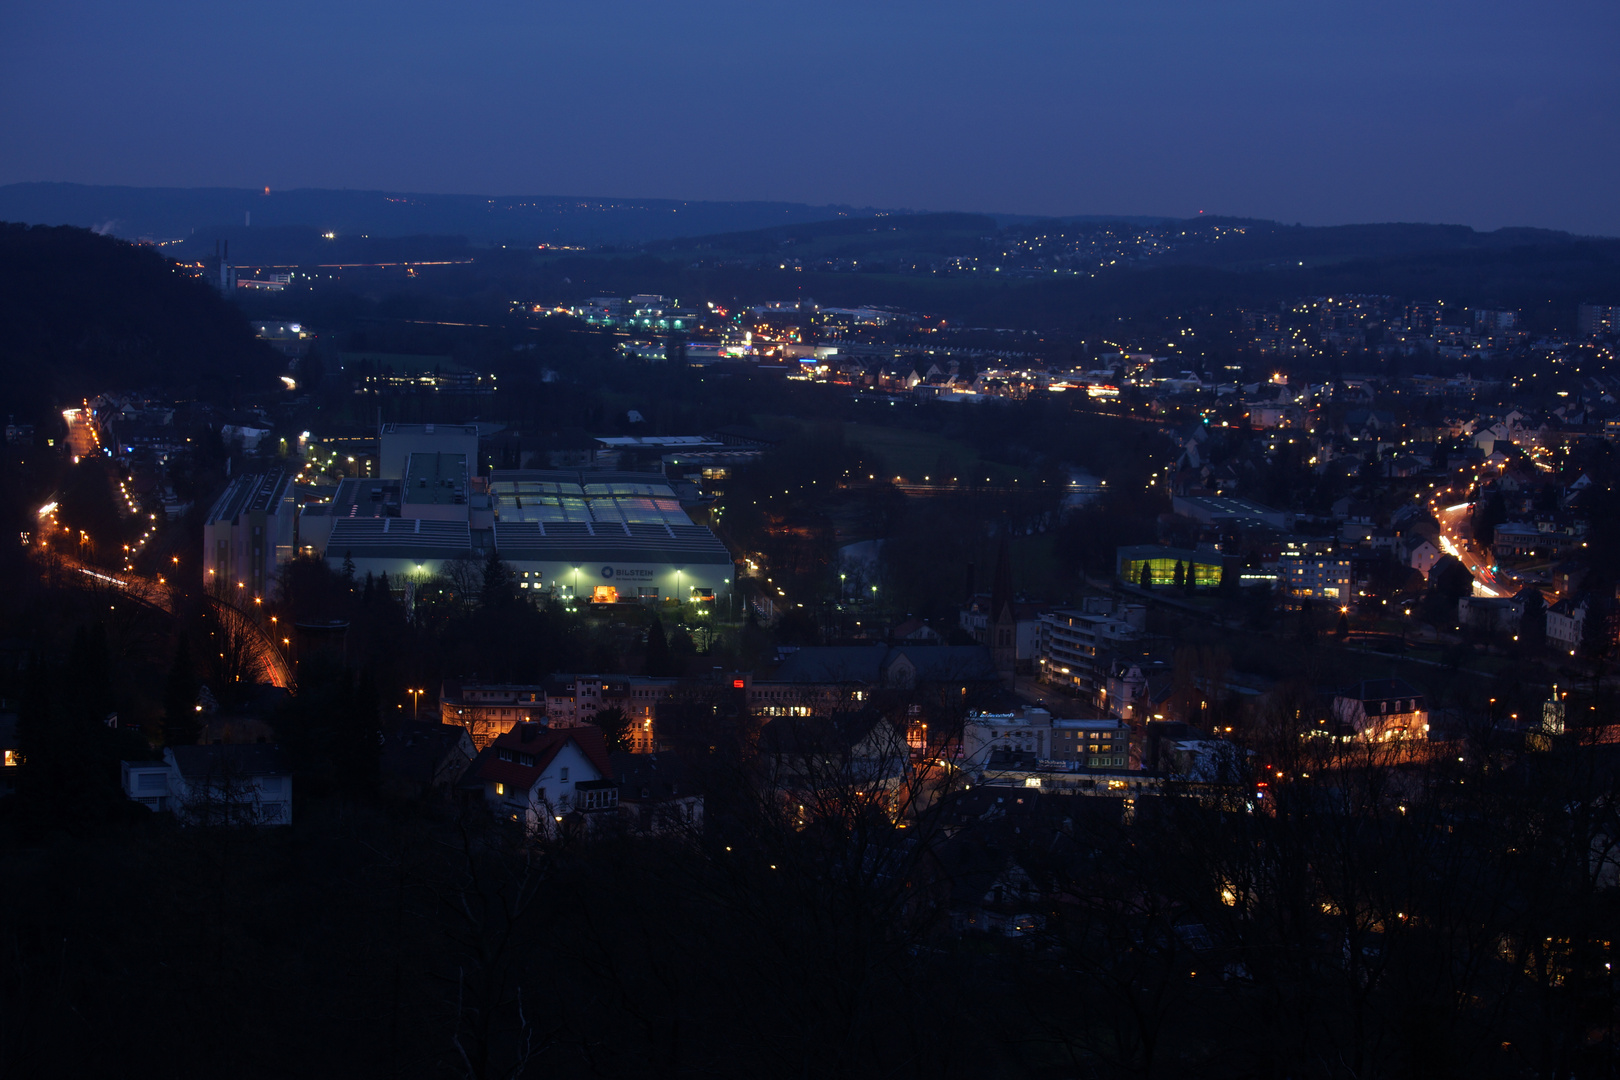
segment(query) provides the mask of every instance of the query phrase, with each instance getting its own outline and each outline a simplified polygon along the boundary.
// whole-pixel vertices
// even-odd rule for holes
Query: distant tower
[[[1015,674],[1017,622],[1013,604],[1012,578],[1008,535],[1004,529],[999,541],[989,612],[990,641],[994,665],[998,673],[1009,677]]]
[[[216,251],[213,259],[206,269],[208,282],[226,296],[234,295],[236,287],[236,270],[229,262],[228,241],[216,241]]]

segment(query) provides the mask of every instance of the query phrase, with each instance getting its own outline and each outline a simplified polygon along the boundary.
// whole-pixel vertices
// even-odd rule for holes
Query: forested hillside
[[[160,387],[173,392],[219,395],[238,389],[261,389],[271,383],[283,360],[254,337],[243,313],[203,282],[189,276],[157,251],[72,227],[35,227],[0,222],[0,369],[6,373],[8,414],[33,420],[85,395],[118,388]]]

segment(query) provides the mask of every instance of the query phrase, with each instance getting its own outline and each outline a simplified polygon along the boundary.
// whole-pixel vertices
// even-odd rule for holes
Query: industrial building
[[[1168,586],[1174,583],[1176,565],[1182,566],[1183,581],[1191,580],[1196,588],[1217,588],[1222,577],[1223,555],[1209,546],[1192,549],[1153,545],[1135,545],[1116,548],[1116,569],[1121,580],[1132,585],[1141,584],[1143,569],[1147,570],[1150,583],[1155,586]]]
[[[305,509],[300,543],[335,567],[351,562],[357,573],[384,574],[408,587],[443,576],[457,560],[485,561],[492,553],[512,568],[520,589],[567,601],[603,602],[675,600],[709,602],[730,591],[734,574],[733,557],[708,527],[693,523],[661,474],[528,470],[497,471],[486,477],[476,476],[477,444],[475,425],[385,425],[379,477],[344,481],[331,502]]]
[[[476,475],[478,455],[478,428],[476,424],[412,424],[386,423],[380,429],[380,454],[378,473],[380,477],[402,478],[405,474],[407,460],[413,453],[447,453],[464,455],[468,465],[468,476]]]
[[[276,580],[277,568],[293,558],[296,533],[296,505],[291,472],[277,471],[272,473],[239,475],[229,485],[210,510],[204,525],[204,585],[232,600],[246,602],[265,597]]]

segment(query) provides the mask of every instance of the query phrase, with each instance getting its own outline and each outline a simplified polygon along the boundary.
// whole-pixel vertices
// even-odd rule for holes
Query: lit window
[[[505,787],[503,783],[497,782],[495,785],[495,794],[502,797],[505,793]]]

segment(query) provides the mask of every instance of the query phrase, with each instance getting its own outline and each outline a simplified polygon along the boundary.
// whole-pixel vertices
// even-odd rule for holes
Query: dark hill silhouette
[[[8,386],[8,414],[37,419],[82,396],[108,390],[151,387],[197,396],[221,396],[236,390],[271,387],[283,360],[254,336],[245,316],[236,306],[155,250],[72,227],[33,227],[0,222],[0,364]]]
[[[126,237],[173,241],[206,229],[296,226],[373,236],[459,236],[484,244],[636,244],[673,237],[738,231],[798,222],[871,216],[871,209],[778,202],[720,202],[580,196],[440,194],[320,189],[262,190],[219,188],[150,188],[34,182],[0,185],[0,218],[38,223],[80,225]]]

